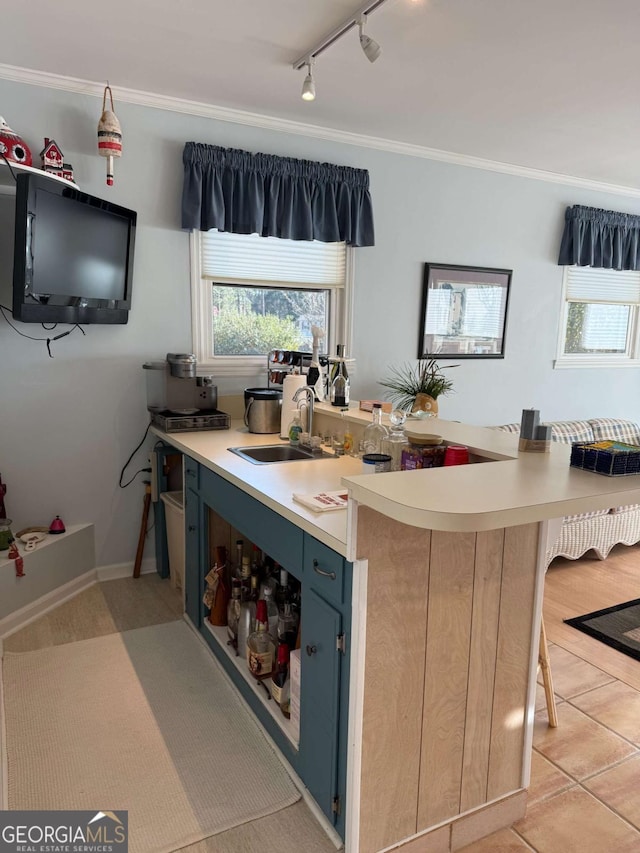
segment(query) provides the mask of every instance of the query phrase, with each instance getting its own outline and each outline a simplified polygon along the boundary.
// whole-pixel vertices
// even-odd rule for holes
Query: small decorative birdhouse
[[[113,161],[114,157],[120,157],[122,152],[122,137],[120,124],[113,110],[113,96],[109,84],[104,89],[102,114],[98,124],[98,154],[107,158],[107,171],[106,182],[108,186],[112,186],[114,181],[114,166]],[[106,109],[107,91],[109,94],[111,109]]]
[[[21,165],[28,166],[32,166],[32,155],[30,150],[22,138],[9,127],[3,117],[0,115],[0,155],[10,161]]]
[[[54,139],[44,138],[44,147],[40,153],[41,161],[41,167],[44,172],[60,177],[72,182],[74,181],[72,164],[64,163],[63,153]]]

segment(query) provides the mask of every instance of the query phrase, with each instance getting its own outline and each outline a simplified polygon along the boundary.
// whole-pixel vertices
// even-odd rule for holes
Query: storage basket
[[[640,473],[640,447],[612,440],[608,441],[572,443],[570,466],[580,468],[609,476],[620,476],[636,474]]]

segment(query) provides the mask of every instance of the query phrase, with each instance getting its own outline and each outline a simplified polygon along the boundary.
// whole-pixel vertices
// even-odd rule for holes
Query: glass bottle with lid
[[[330,401],[332,405],[339,407],[344,407],[348,406],[350,398],[350,383],[344,355],[344,345],[338,345],[337,350],[338,354],[332,370],[330,382]]]
[[[401,471],[402,452],[407,446],[409,441],[405,433],[404,425],[407,417],[406,412],[400,409],[395,409],[389,416],[391,427],[389,434],[381,443],[381,452],[391,456],[391,471]]]
[[[382,452],[381,448],[383,440],[387,439],[389,435],[387,427],[382,424],[382,407],[380,403],[374,403],[372,413],[372,422],[365,428],[363,436],[363,448],[365,454],[378,453]]]

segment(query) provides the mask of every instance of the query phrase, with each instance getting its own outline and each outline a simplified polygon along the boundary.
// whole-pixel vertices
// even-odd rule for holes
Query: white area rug
[[[271,814],[298,801],[300,794],[240,699],[234,694],[204,646],[185,623],[172,622],[26,653],[6,653],[3,662],[6,715],[9,801],[10,809],[54,809],[129,810],[130,853],[165,853],[243,823]]]

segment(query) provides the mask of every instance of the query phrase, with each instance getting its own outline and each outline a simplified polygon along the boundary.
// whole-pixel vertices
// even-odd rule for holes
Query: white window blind
[[[581,302],[601,302],[629,304],[640,304],[640,271],[619,271],[607,269],[596,269],[588,267],[568,267],[567,272],[567,284],[566,297],[568,301]]]
[[[267,283],[296,287],[300,285],[336,288],[344,287],[346,271],[346,245],[342,243],[329,243],[286,240],[272,237],[223,233],[213,230],[201,234],[201,273],[203,278],[217,281]]]
[[[624,352],[627,344],[630,309],[628,305],[611,305],[591,304],[586,306],[586,310],[582,334],[582,343],[585,349],[592,351]]]

